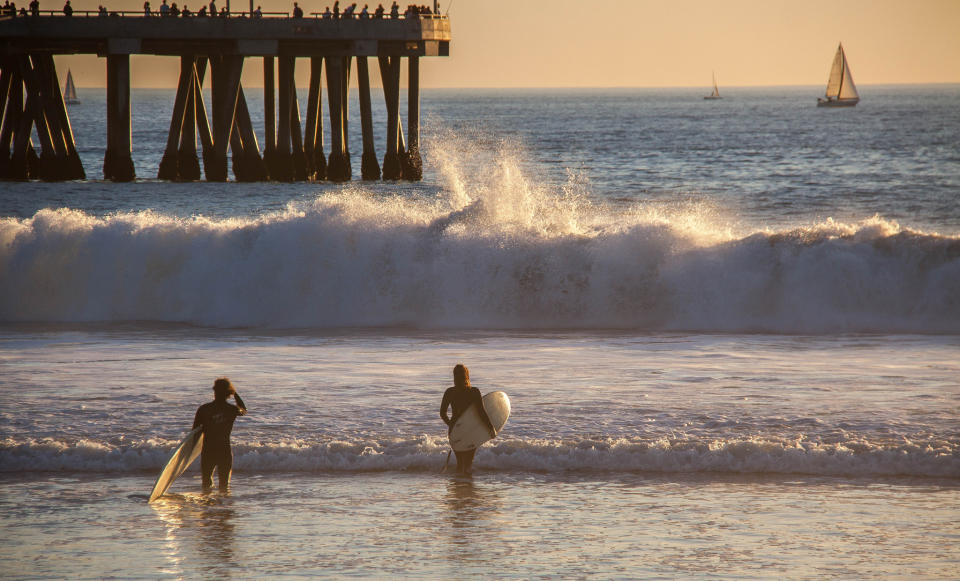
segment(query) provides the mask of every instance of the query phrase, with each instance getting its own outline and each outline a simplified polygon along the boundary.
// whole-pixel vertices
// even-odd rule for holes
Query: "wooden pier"
[[[358,82],[362,138],[361,173],[362,179],[419,180],[423,176],[419,146],[419,57],[449,55],[450,20],[434,13],[377,18],[268,17],[168,17],[128,13],[62,15],[46,12],[35,15],[0,17],[0,179],[72,180],[85,178],[53,59],[60,54],[95,54],[106,59],[107,99],[107,144],[103,167],[105,179],[129,182],[137,177],[131,154],[130,54],[147,54],[180,58],[180,74],[166,146],[157,178],[168,180],[199,180],[202,174],[197,144],[199,138],[203,175],[207,181],[227,181],[229,152],[236,181],[351,180],[352,168],[348,132],[349,118],[348,95],[353,61]],[[240,78],[246,58],[262,58],[264,74],[264,147],[261,152]],[[382,169],[375,149],[368,58],[377,58],[387,114],[386,141]],[[305,120],[301,118],[294,77],[298,59],[308,59],[310,76]],[[408,101],[406,141],[400,114],[401,59],[408,61]],[[324,142],[322,80],[325,76],[330,130],[329,155]],[[209,116],[201,88],[209,74],[212,90]],[[32,141],[35,130],[40,150]]]

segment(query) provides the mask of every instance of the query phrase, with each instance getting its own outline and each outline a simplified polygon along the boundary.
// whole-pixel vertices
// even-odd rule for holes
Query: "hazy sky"
[[[562,0],[441,0],[441,10],[449,10],[453,34],[450,58],[423,59],[421,69],[424,87],[632,87],[707,86],[715,70],[722,86],[805,85],[824,84],[838,42],[843,42],[856,84],[960,82],[960,0],[609,0],[605,2]],[[179,66],[175,58],[133,57],[133,84],[139,87],[175,87]],[[58,56],[61,77],[70,66],[80,87],[105,86],[105,61],[91,56]],[[244,86],[263,86],[260,59],[247,59]],[[140,10],[143,0],[103,0],[109,9]],[[264,11],[290,10],[293,1],[259,0]],[[99,0],[72,0],[75,10],[96,9]],[[329,2],[300,2],[307,12],[322,10]],[[298,85],[305,86],[307,65],[300,62]],[[247,8],[248,2],[232,0],[233,11]],[[43,9],[60,5],[59,1],[41,0]],[[198,9],[201,0],[186,0],[189,7]]]

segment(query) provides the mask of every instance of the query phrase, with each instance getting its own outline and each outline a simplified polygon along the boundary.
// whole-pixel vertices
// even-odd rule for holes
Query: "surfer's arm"
[[[449,399],[448,393],[445,393],[442,400],[440,408],[440,416],[446,425],[450,426],[454,423],[454,419],[447,417],[447,411],[451,404],[450,397]]]
[[[192,427],[192,429],[196,429],[202,425],[200,410],[198,409],[195,415],[195,418]]]
[[[247,409],[244,403],[239,394],[235,393],[233,396],[239,410],[239,415],[247,415]]]

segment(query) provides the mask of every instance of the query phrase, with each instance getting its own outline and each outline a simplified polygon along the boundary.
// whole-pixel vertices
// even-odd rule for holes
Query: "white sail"
[[[835,56],[830,72],[826,89],[826,98],[837,98],[839,95],[843,78],[843,72],[845,59],[841,44]]]
[[[713,90],[711,94],[703,98],[706,99],[711,100],[716,99],[720,99],[722,98],[719,94],[718,84],[715,73],[713,75]]]
[[[824,98],[818,100],[818,106],[850,106],[858,104],[859,96],[841,43],[836,53],[832,64]]]
[[[75,104],[79,103],[74,82],[71,71],[68,69],[67,77],[64,89],[64,99],[67,104]]]
[[[851,72],[841,45],[840,50],[842,58],[843,75],[838,96],[839,99],[859,99],[859,95],[853,80]]]

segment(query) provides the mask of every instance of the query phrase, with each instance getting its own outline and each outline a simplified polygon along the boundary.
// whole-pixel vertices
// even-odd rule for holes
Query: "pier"
[[[92,54],[105,58],[107,87],[107,143],[103,164],[104,178],[120,182],[136,179],[131,140],[130,55],[141,54],[180,58],[180,73],[166,147],[159,166],[158,179],[227,181],[229,154],[236,181],[351,180],[352,166],[348,135],[349,119],[348,93],[355,62],[362,132],[361,175],[364,180],[419,180],[423,176],[419,144],[420,57],[449,56],[450,20],[438,14],[409,14],[374,18],[334,18],[315,13],[303,18],[271,13],[258,18],[243,16],[172,17],[129,12],[61,14],[49,11],[27,16],[0,16],[0,179],[72,180],[85,178],[56,70],[55,55]],[[262,58],[264,75],[264,145],[262,151],[248,109],[241,74],[246,58]],[[386,146],[381,162],[375,149],[369,65],[368,59],[377,59],[387,115]],[[301,115],[296,94],[295,72],[299,59],[310,71],[305,120]],[[406,140],[400,113],[401,62],[406,57],[408,101]],[[323,78],[326,82],[330,143],[324,144]],[[209,75],[211,90],[209,113],[201,87]]]

